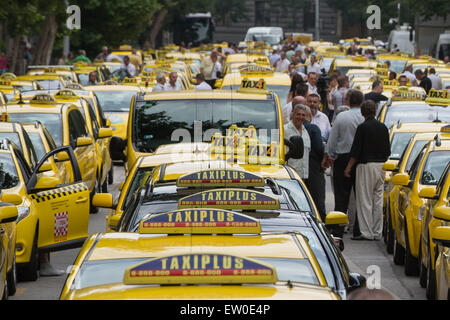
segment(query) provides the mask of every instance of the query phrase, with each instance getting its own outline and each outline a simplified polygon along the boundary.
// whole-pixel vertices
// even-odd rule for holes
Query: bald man
[[[297,104],[301,104],[306,105],[306,101],[307,102],[305,97],[298,95],[299,96],[295,96],[291,102],[287,104],[282,108],[283,122],[285,124],[286,124],[290,121],[291,117],[290,118],[292,111],[292,106]]]

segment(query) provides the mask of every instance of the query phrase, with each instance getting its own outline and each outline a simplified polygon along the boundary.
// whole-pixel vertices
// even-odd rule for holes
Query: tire
[[[390,209],[389,202],[388,202],[386,210],[386,226],[387,224],[386,233],[386,247],[388,254],[392,254],[394,250],[394,234],[395,230],[393,230],[392,222],[392,218],[390,213]]]
[[[394,264],[399,265],[403,265],[405,261],[405,249],[398,243],[397,238],[396,232],[394,231],[394,246],[393,258]]]
[[[431,254],[429,257],[428,263],[427,274],[427,278],[426,297],[430,300],[435,300],[436,298],[436,277],[435,270],[432,269],[431,258]]]
[[[405,267],[404,272],[405,270],[405,275],[410,276],[418,276],[419,274],[419,268],[418,259],[416,258],[411,254],[409,242],[409,238],[407,230],[407,226],[405,226],[406,249],[405,250]]]
[[[1,300],[8,300],[8,283],[7,279],[5,279],[4,288],[2,295]]]
[[[17,269],[18,273],[17,275],[19,280],[24,281],[36,281],[39,277],[38,273],[39,269],[39,255],[37,246],[38,238],[38,225],[36,228],[31,255],[30,262],[21,267]]]
[[[422,288],[426,288],[427,282],[427,269],[422,262],[423,257],[421,256],[423,255],[422,250],[422,241],[420,241],[419,254],[419,281],[420,285]]]
[[[115,164],[111,163],[111,167],[108,173],[108,184],[110,185],[114,183],[114,165]]]
[[[9,295],[13,296],[16,292],[17,276],[16,261],[15,254],[13,254],[13,264],[11,270],[9,271],[7,275],[8,291]]]

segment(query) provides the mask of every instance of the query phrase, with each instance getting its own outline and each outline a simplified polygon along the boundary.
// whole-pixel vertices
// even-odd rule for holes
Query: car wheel
[[[419,281],[420,285],[422,288],[426,288],[427,280],[427,269],[423,263],[422,241],[422,237],[420,241],[419,254]]]
[[[386,240],[386,244],[387,252],[391,254],[393,253],[394,249],[394,236],[395,230],[393,230],[392,219],[390,212],[389,205],[388,206],[386,211],[387,215],[387,221]]]
[[[407,226],[405,225],[406,250],[405,251],[405,267],[404,272],[405,270],[405,275],[410,276],[418,276],[419,274],[418,259],[416,258],[411,254],[409,242],[409,238],[407,230]]]
[[[37,246],[38,238],[38,226],[36,227],[35,236],[32,248],[30,260],[28,263],[21,267],[17,269],[18,273],[18,279],[24,281],[35,281],[38,279],[39,261],[39,255]]]
[[[393,256],[393,260],[396,265],[403,265],[405,261],[405,249],[398,243],[397,238],[396,232],[394,230],[394,246],[393,244],[394,249]]]
[[[426,297],[431,300],[435,300],[436,298],[436,277],[435,270],[433,270],[431,262],[431,256],[430,254],[428,262],[427,275]]]
[[[15,254],[13,254],[13,261],[11,270],[8,272],[7,276],[8,288],[8,292],[11,296],[15,294],[16,290],[17,277],[16,262]]]
[[[0,300],[8,300],[8,286],[7,279],[5,279],[4,288],[2,296],[2,299]]]

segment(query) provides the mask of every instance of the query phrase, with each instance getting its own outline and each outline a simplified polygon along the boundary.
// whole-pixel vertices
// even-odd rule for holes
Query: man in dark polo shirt
[[[375,103],[379,103],[381,101],[387,101],[388,99],[387,97],[382,94],[383,90],[383,85],[381,81],[377,80],[375,80],[372,85],[372,91],[364,95],[364,99],[367,100],[371,100],[375,102]]]
[[[427,95],[432,87],[432,83],[430,79],[431,78],[428,78],[422,70],[419,69],[415,71],[415,75],[417,79],[418,80],[420,81],[419,86],[423,88],[426,92]]]
[[[360,234],[353,234],[352,240],[377,240],[381,239],[383,225],[382,224],[383,190],[385,173],[382,167],[384,163],[388,158],[390,154],[390,150],[389,133],[387,127],[382,123],[375,119],[377,107],[374,101],[368,100],[361,105],[361,113],[366,120],[357,127],[350,154],[350,159],[343,175],[349,177],[352,167],[356,164],[356,171],[355,192],[356,198],[357,218]]]

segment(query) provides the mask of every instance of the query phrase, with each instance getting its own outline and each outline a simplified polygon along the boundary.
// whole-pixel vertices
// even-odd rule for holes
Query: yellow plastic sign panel
[[[427,97],[425,101],[426,103],[434,105],[450,105],[450,92],[446,90],[436,90],[432,88],[429,92]]]
[[[221,209],[207,208],[202,209],[188,208],[152,215],[148,218],[141,220],[138,232],[141,234],[160,234],[164,233],[171,234],[257,234],[261,233],[261,227],[259,221],[247,215]]]
[[[124,284],[224,284],[263,283],[277,283],[277,275],[274,267],[266,263],[254,259],[237,256],[212,253],[192,253],[161,257],[145,261],[134,265],[127,268],[124,275]]]
[[[398,89],[394,89],[392,92],[392,101],[421,101],[425,100],[426,97],[427,96],[420,92],[409,91],[407,87],[399,87]]]
[[[272,68],[256,64],[250,64],[239,67],[239,70],[240,74],[245,75],[269,75],[273,74],[273,72]],[[259,62],[264,62],[266,61],[262,60],[258,59]]]
[[[189,208],[210,208],[231,209],[254,210],[277,210],[281,207],[278,199],[274,197],[266,195],[264,193],[252,190],[233,188],[228,188],[226,189],[214,189],[187,196],[179,200],[178,205],[178,209]]]
[[[37,94],[30,100],[30,104],[55,104],[56,102],[56,101],[51,95],[44,93],[40,93],[42,94]]]
[[[210,170],[205,170],[180,176],[177,180],[177,187],[201,187],[205,186],[207,187],[212,186],[216,187],[251,186],[264,186],[264,178],[255,174],[240,170],[230,169],[208,169]]]
[[[137,79],[135,78],[129,78],[127,77],[123,79],[123,83],[135,83],[133,84],[137,83]]]
[[[10,122],[10,118],[8,113],[6,112],[2,112],[0,115],[0,122]]]
[[[63,100],[70,99],[68,100],[78,99],[78,97],[76,93],[72,90],[67,88],[65,89],[59,90],[59,91],[55,93],[55,98],[60,99],[65,99]]]
[[[246,93],[262,93],[266,94],[270,92],[266,90],[266,82],[262,78],[258,80],[254,80],[246,78],[243,78],[241,82],[240,88],[236,91]]]
[[[450,133],[450,125],[446,125],[448,126],[443,126],[440,131],[446,133]]]
[[[84,90],[84,88],[78,83],[68,83],[70,84],[66,84],[65,88],[67,89],[78,90]]]

